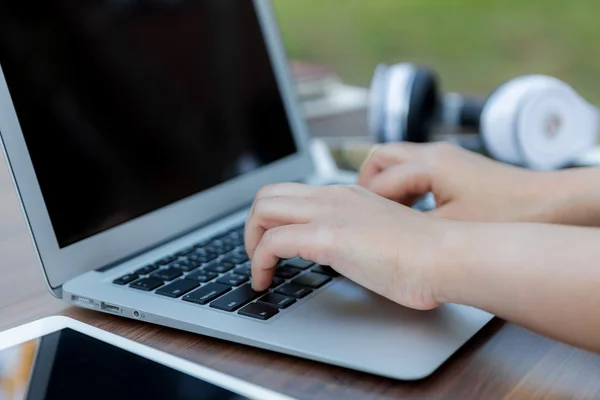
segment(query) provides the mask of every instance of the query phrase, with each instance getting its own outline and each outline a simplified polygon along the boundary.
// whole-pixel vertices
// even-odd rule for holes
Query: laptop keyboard
[[[250,262],[244,247],[243,225],[218,235],[211,239],[183,249],[127,274],[113,281],[114,284],[182,301],[260,320],[266,320],[291,307],[299,300],[319,289],[340,275],[328,266],[322,266],[300,258],[281,260],[277,267],[271,288],[264,292],[255,292],[250,285],[251,269]]]

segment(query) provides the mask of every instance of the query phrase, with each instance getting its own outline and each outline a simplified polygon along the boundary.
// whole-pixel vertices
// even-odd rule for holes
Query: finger
[[[395,164],[405,163],[418,158],[421,152],[423,145],[408,142],[385,145],[374,150],[362,167],[360,173],[358,183],[360,186],[367,187],[372,178],[388,167]]]
[[[319,236],[314,225],[304,224],[306,225],[290,225],[282,226],[270,229],[265,233],[256,249],[254,257],[252,261],[252,284],[255,291],[261,291],[265,290],[270,286],[275,270],[276,266],[280,259],[287,259],[297,257],[301,257],[309,260],[318,262],[320,260],[312,260],[315,254],[321,251],[321,247],[327,245],[327,241],[319,238]]]
[[[267,185],[261,188],[257,193],[256,198],[264,197],[283,196],[293,196],[304,197],[312,195],[317,188],[317,187],[310,185],[298,183],[289,182],[287,183],[282,183]]]
[[[304,224],[309,222],[319,213],[318,204],[313,200],[296,197],[279,196],[277,197],[263,197],[256,200],[253,207],[253,214],[247,222],[245,229],[245,244],[247,253],[252,260],[255,250],[266,230],[279,226],[294,224]]]
[[[266,197],[285,196],[309,197],[316,191],[316,187],[304,184],[294,183],[281,183],[279,184],[273,184],[262,187],[257,193],[248,214],[246,221],[246,228],[248,225],[248,221],[253,217],[255,205],[259,199]]]
[[[370,161],[373,156],[374,153],[382,147],[382,145],[381,144],[377,144],[373,146],[372,147],[362,163],[360,169],[358,170],[363,171]]]
[[[415,164],[400,164],[389,167],[375,176],[366,188],[381,196],[399,202],[405,205],[410,206],[418,198],[432,190],[432,178],[430,170],[426,166]]]

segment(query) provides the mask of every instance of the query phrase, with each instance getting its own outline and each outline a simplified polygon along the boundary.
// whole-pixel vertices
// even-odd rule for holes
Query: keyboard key
[[[219,257],[218,253],[211,252],[207,252],[202,249],[198,250],[195,251],[195,252],[188,255],[187,258],[188,259],[194,262],[201,263],[207,263],[212,261]]]
[[[222,241],[216,240],[218,241],[214,241],[204,248],[208,251],[215,252],[222,254],[228,253],[229,252],[235,248],[236,247],[230,244],[221,242]]]
[[[302,259],[302,258],[297,257],[292,259],[286,260],[283,264],[284,266],[288,266],[302,269],[306,269],[314,264],[314,262]]]
[[[291,278],[297,275],[302,272],[300,269],[285,266],[281,266],[276,268],[275,275],[282,278],[287,279]]]
[[[173,255],[169,255],[159,260],[155,263],[156,265],[161,266],[166,265],[176,260],[178,258]]]
[[[249,259],[248,255],[245,249],[246,248],[242,246],[237,248],[231,253],[239,255],[243,257],[248,257],[248,258],[247,262]]]
[[[254,318],[262,320],[267,320],[279,313],[278,309],[269,305],[262,303],[251,303],[246,306],[239,311],[238,314],[248,317]]]
[[[238,237],[236,236],[232,236],[231,232],[230,234],[229,232],[227,235],[219,239],[220,242],[225,243],[232,244],[234,240]]]
[[[237,265],[242,264],[248,261],[249,259],[247,255],[245,254],[238,254],[234,252],[225,256],[222,260],[228,262],[230,262]]]
[[[207,247],[205,246],[206,247],[196,248],[192,254],[196,254],[210,256],[218,255],[218,253],[216,252],[207,250]]]
[[[230,242],[232,244],[237,247],[239,246],[243,246],[244,244],[244,236],[242,235],[236,235],[228,238],[228,239]]]
[[[264,292],[255,292],[249,284],[239,287],[238,288],[215,301],[210,304],[210,307],[230,312],[236,311],[236,310],[253,300],[254,300],[264,294]]]
[[[202,283],[205,283],[212,280],[218,276],[218,274],[213,272],[209,272],[202,270],[197,270],[186,276],[186,279],[196,280]]]
[[[232,230],[231,235],[235,235],[239,236],[243,238],[245,233],[245,227],[243,226],[239,226],[241,227],[234,229],[236,230]]]
[[[312,271],[318,273],[327,275],[332,277],[336,277],[340,276],[340,274],[332,268],[328,266],[317,265],[316,267],[312,268]]]
[[[197,304],[204,305],[227,292],[231,290],[231,287],[229,286],[216,283],[210,283],[186,295],[182,299],[185,301],[192,302]]]
[[[235,249],[237,246],[234,245],[229,243],[224,243],[223,241],[221,249],[223,254],[227,253]]]
[[[183,257],[191,253],[195,250],[195,247],[191,246],[181,250],[176,253],[175,254],[176,257]]]
[[[135,274],[140,275],[147,275],[159,268],[157,265],[151,264],[150,264],[135,271]]]
[[[169,268],[167,269],[162,269],[155,272],[150,276],[152,277],[160,279],[164,281],[170,281],[174,279],[178,278],[183,275],[182,271],[174,268]]]
[[[274,276],[272,280],[272,282],[270,288],[275,288],[279,286],[286,281],[285,280],[285,279],[278,277]]]
[[[226,284],[232,286],[238,286],[246,282],[250,279],[246,276],[234,274],[228,274],[221,277],[221,278],[216,281],[219,283]]]
[[[289,283],[282,286],[276,290],[277,293],[282,294],[286,296],[291,296],[300,299],[310,294],[313,290],[308,287],[299,285],[293,283]]]
[[[214,261],[203,268],[203,270],[211,272],[220,273],[224,273],[229,271],[235,267],[235,264],[229,262],[219,261]]]
[[[113,281],[114,284],[121,285],[126,285],[130,283],[139,278],[139,275],[138,275],[134,273],[130,273],[130,274],[125,275]]]
[[[332,278],[326,275],[315,273],[311,273],[309,272],[293,280],[292,283],[300,285],[308,286],[312,288],[319,288],[332,280]]]
[[[180,279],[165,286],[156,291],[155,293],[161,295],[173,298],[177,298],[183,295],[199,286],[199,282],[185,279]]]
[[[176,261],[169,265],[169,268],[175,268],[185,272],[189,272],[199,267],[202,264],[191,260],[181,259]]]
[[[234,269],[234,273],[250,277],[251,275],[251,266],[250,262],[248,262],[238,266]]]
[[[132,289],[133,288],[144,291],[151,291],[163,285],[164,283],[162,279],[155,278],[149,277],[151,278],[145,278],[137,281],[129,285]]]
[[[236,234],[234,235],[231,234],[221,239],[222,242],[231,245],[235,247],[237,247],[243,244],[244,242],[244,238]]]
[[[280,309],[286,309],[297,301],[294,298],[285,296],[275,293],[270,293],[259,299],[259,302],[265,303],[276,307]]]

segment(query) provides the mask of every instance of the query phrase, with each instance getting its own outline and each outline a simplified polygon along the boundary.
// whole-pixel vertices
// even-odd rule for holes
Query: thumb
[[[396,164],[384,170],[375,176],[367,185],[367,189],[381,196],[398,202],[409,206],[414,200],[430,192],[432,185],[432,179],[430,171],[426,167],[415,164]]]

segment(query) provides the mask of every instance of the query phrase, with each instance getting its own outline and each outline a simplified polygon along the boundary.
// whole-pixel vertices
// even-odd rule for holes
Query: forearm
[[[461,228],[453,230],[444,246],[448,252],[443,270],[447,271],[440,295],[444,301],[468,305],[482,309],[545,335],[589,349],[600,351],[600,229],[531,224],[459,224]]]
[[[551,172],[540,172],[539,178],[540,186],[536,194],[536,203],[540,205],[533,212],[530,221],[537,222],[545,222],[559,224],[585,226],[600,226],[600,168],[578,168]]]

